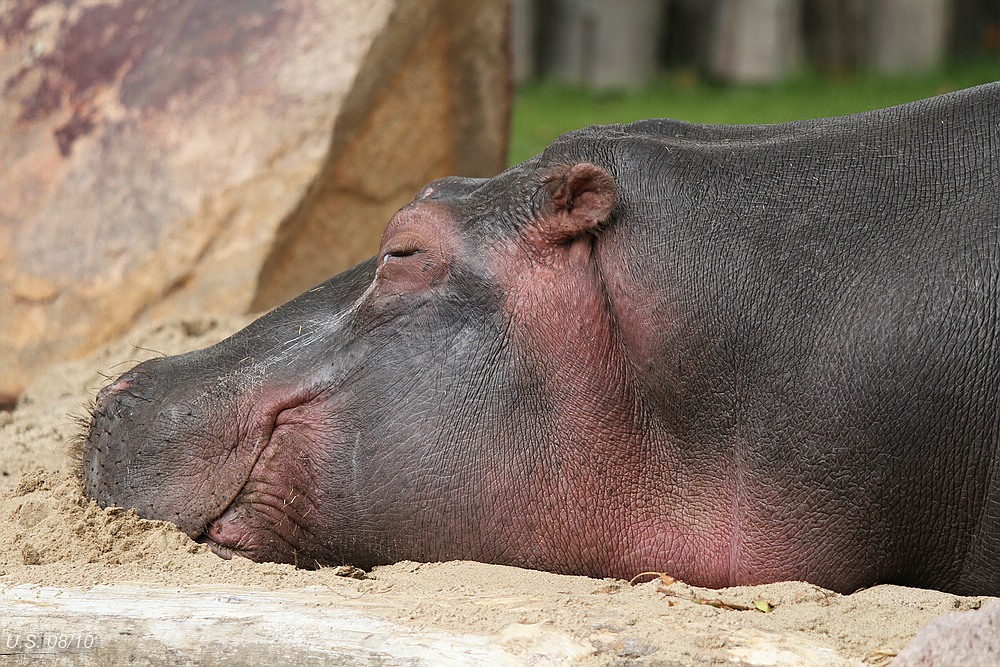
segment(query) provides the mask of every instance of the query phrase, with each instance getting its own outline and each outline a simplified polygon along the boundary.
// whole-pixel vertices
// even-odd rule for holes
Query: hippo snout
[[[193,539],[202,534],[211,520],[220,515],[238,493],[245,467],[232,456],[237,439],[231,427],[218,416],[234,411],[204,391],[183,390],[170,380],[175,371],[170,357],[144,362],[121,376],[99,392],[83,447],[81,472],[85,494],[102,505],[134,508],[142,518],[172,521]],[[225,461],[224,465],[211,468],[205,461]]]
[[[170,443],[161,441],[145,445],[149,421],[155,418],[159,405],[150,401],[155,382],[150,375],[139,369],[126,374],[101,391],[97,399],[82,457],[82,475],[85,494],[103,506],[118,506],[134,508],[143,518],[168,518],[174,521],[187,533],[192,536],[201,531],[198,520],[179,512],[167,517],[163,516],[156,496],[142,493],[142,489],[160,485],[161,481],[157,470],[166,470],[162,464],[151,466],[141,463],[143,456],[151,453],[162,456],[157,450]]]
[[[149,397],[155,390],[153,375],[146,370],[155,365],[155,361],[141,364],[100,390],[96,398],[92,417],[83,452],[82,471],[84,490],[88,496],[97,500],[103,505],[123,505],[127,503],[126,478],[118,474],[119,469],[127,469],[134,456],[129,450],[129,443],[133,441],[133,437],[124,437],[133,429],[141,426],[146,416]]]
[[[319,452],[310,451],[311,431],[300,416],[307,410],[301,403],[313,396],[310,389],[283,382],[275,386],[254,385],[242,364],[244,357],[231,356],[229,372],[218,363],[205,363],[206,355],[200,351],[142,363],[113,381],[99,392],[81,455],[81,472],[85,494],[103,506],[133,508],[142,518],[172,522],[193,539],[209,545],[216,552],[227,557],[237,554],[264,559],[303,563],[301,551],[287,545],[299,542],[299,534],[285,535],[284,529],[299,531],[316,513],[305,504],[311,501],[300,488],[316,475],[309,462],[319,460]],[[208,371],[220,374],[209,381],[200,376]],[[307,423],[322,423],[318,415]]]

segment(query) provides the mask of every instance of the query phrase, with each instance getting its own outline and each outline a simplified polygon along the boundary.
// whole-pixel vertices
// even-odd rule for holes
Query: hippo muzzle
[[[326,562],[317,540],[312,538],[309,517],[318,518],[316,468],[325,458],[319,442],[330,442],[322,426],[336,421],[329,415],[305,418],[308,411],[323,412],[323,391],[346,372],[343,361],[314,365],[315,358],[305,348],[337,349],[328,339],[338,337],[337,316],[352,305],[371,270],[367,263],[346,274],[336,286],[320,286],[305,299],[328,314],[322,337],[309,332],[302,319],[281,328],[289,334],[283,338],[271,328],[273,322],[299,313],[295,307],[266,316],[256,325],[209,349],[142,362],[99,392],[80,456],[85,494],[102,505],[134,508],[141,517],[170,521],[192,538],[207,544],[223,557],[236,555],[308,566]]]

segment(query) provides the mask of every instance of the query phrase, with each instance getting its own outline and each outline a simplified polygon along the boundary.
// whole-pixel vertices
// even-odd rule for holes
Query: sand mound
[[[0,496],[0,523],[14,528],[0,535],[0,568],[22,565],[33,566],[69,562],[96,563],[107,565],[121,565],[143,561],[161,567],[174,563],[178,558],[198,553],[201,549],[171,524],[140,519],[135,512],[114,508],[103,510],[82,495],[78,479],[74,475],[39,470],[23,477],[14,491]]]
[[[14,490],[0,493],[0,581],[65,586],[86,586],[116,582],[144,582],[175,585],[202,583],[221,583],[268,588],[288,585],[307,586],[337,575],[355,575],[359,572],[350,568],[331,568],[319,573],[299,570],[287,565],[252,563],[243,559],[225,561],[213,554],[208,548],[193,541],[171,523],[142,519],[134,511],[117,508],[103,509],[83,496],[77,475],[40,469],[23,476]]]

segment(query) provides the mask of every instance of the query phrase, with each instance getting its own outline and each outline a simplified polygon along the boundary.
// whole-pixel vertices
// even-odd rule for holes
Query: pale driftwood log
[[[149,588],[132,585],[97,586],[86,590],[16,584],[0,591],[0,665],[159,665],[163,664],[272,665],[286,664],[481,665],[564,664],[589,652],[572,639],[545,628],[534,634],[530,626],[489,636],[416,629],[380,618],[372,606],[337,601],[338,596],[323,588],[276,592],[240,587]]]
[[[830,667],[862,667],[863,662],[800,632],[717,625],[702,617],[702,624],[655,618],[656,632],[638,640],[601,626],[565,626],[550,622],[524,623],[518,613],[495,631],[463,632],[453,624],[446,630],[414,609],[399,596],[317,587],[278,591],[236,586],[167,587],[132,584],[101,585],[86,589],[19,584],[0,586],[0,665],[247,665],[315,664],[422,665],[614,665],[629,655],[686,663],[701,650],[711,650],[711,658],[746,665],[812,665]],[[471,618],[485,608],[531,608],[531,596],[493,597],[487,594],[455,597],[445,595],[435,601],[434,610],[454,618]]]

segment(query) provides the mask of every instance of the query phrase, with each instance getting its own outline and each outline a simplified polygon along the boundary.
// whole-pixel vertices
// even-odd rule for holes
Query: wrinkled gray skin
[[[450,178],[434,182],[390,221],[378,256],[326,282],[212,348],[141,364],[101,392],[82,455],[85,492],[102,503],[135,507],[142,516],[171,520],[221,553],[308,565],[462,558],[598,576],[628,577],[652,569],[710,587],[799,578],[843,592],[884,581],[975,594],[1000,594],[1000,162],[1000,86],[994,85],[858,116],[773,126],[715,127],[660,120],[582,130],[560,138],[541,155],[488,180]]]

